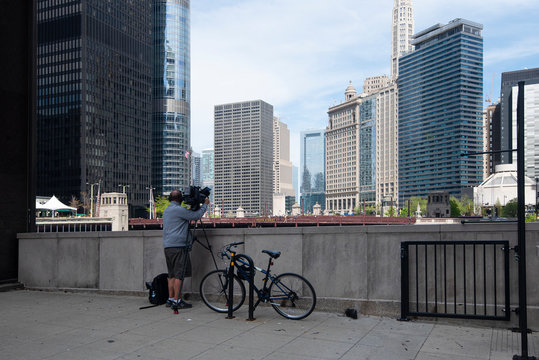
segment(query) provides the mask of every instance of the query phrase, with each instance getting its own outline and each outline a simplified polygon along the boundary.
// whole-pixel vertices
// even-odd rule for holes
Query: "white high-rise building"
[[[210,200],[213,204],[214,200],[213,192],[214,184],[214,149],[212,148],[202,150],[202,160],[201,164],[202,174],[202,187],[208,187],[212,190],[210,194]]]
[[[273,174],[273,106],[261,100],[248,101],[214,106],[214,192],[215,206],[219,206],[224,215],[233,214],[240,208],[244,210],[246,215],[272,215]]]
[[[325,193],[326,210],[335,213],[352,213],[354,208],[359,204],[359,122],[360,106],[364,96],[358,95],[351,82],[345,92],[345,102],[329,108],[328,113],[329,122],[326,131],[326,170]]]
[[[367,94],[371,94],[376,92],[381,89],[388,86],[390,81],[388,77],[385,75],[380,75],[382,76],[377,76],[369,77],[364,80],[363,88],[363,92]]]
[[[525,160],[525,175],[536,180],[539,178],[539,83],[538,78],[525,82],[524,91],[524,117],[525,139]],[[517,149],[517,103],[519,90],[518,85],[512,87],[512,99],[511,103],[512,121],[512,139],[513,149]],[[517,164],[517,151],[513,152],[513,164]],[[539,69],[531,69],[537,72]]]
[[[273,193],[281,193],[287,196],[295,196],[295,191],[292,182],[292,164],[290,160],[290,131],[285,123],[281,122],[278,117],[274,117],[273,134],[274,143],[273,154]]]
[[[396,79],[398,76],[398,58],[408,52],[412,51],[413,47],[411,44],[411,38],[414,32],[414,24],[413,15],[412,0],[394,0],[392,30],[392,54],[391,75],[391,79]]]
[[[388,86],[378,90],[376,93],[376,194],[376,203],[380,204],[384,206],[391,202],[395,203],[398,199],[398,109],[397,86],[395,82],[391,82]]]
[[[280,216],[287,214],[286,203],[287,197],[295,197],[295,192],[292,181],[292,164],[290,160],[290,132],[286,124],[280,121],[279,117],[274,116],[273,121],[273,215]]]

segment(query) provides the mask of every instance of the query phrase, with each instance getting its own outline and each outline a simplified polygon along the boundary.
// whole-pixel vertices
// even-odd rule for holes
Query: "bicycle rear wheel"
[[[201,282],[200,287],[200,295],[204,303],[211,309],[217,312],[224,313],[228,312],[228,296],[229,276],[227,271],[223,270],[214,270],[206,275]],[[237,275],[234,275],[234,286],[233,309],[235,311],[241,307],[244,302],[246,296],[245,287],[242,281],[238,277]]]
[[[270,296],[270,302],[273,308],[281,315],[286,318],[297,320],[302,319],[311,314],[315,307],[316,303],[316,295],[314,289],[307,279],[297,274],[291,273],[286,273],[278,276],[273,280],[269,288]]]

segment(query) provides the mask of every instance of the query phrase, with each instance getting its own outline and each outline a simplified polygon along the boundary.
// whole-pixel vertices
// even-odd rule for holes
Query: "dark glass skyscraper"
[[[300,167],[301,171],[300,178],[300,184],[301,200],[304,212],[308,213],[312,213],[314,204],[318,203],[321,207],[321,211],[325,209],[325,157],[326,153],[325,130],[315,130],[301,132]]]
[[[153,60],[153,140],[152,181],[157,193],[168,194],[174,189],[186,189],[190,184],[190,29],[190,0],[154,0],[153,9]]]
[[[359,107],[359,170],[359,203],[374,203],[376,199],[376,108],[376,94],[365,98]]]
[[[482,180],[482,156],[468,157],[461,154],[482,152],[482,106],[483,42],[481,34],[482,25],[462,19],[456,19],[445,25],[438,24],[414,35],[412,43],[415,47],[414,51],[400,58],[398,86],[399,100],[399,196],[401,203],[412,196],[424,196],[433,191],[446,191],[459,197],[464,189],[479,184]]]
[[[101,182],[101,191],[117,191],[119,184],[128,185],[128,203],[140,209],[149,202],[146,187],[150,185],[151,149],[151,0],[126,0],[104,1],[76,0],[39,0],[37,4],[38,38],[37,95],[38,129],[38,170],[37,195],[55,195],[65,202],[73,196],[79,197],[81,192],[90,193],[91,184]]]

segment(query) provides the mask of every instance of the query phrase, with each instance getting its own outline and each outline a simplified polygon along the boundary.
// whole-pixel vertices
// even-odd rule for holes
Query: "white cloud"
[[[191,66],[192,72],[191,121],[192,145],[195,150],[213,146],[213,105],[260,98],[271,104],[291,130],[291,159],[299,167],[299,132],[308,129],[326,128],[328,107],[342,100],[349,79],[360,92],[365,77],[389,73],[391,37],[391,11],[394,1],[340,0],[327,1],[307,0],[249,0],[245,1],[195,0],[191,2]],[[413,0],[417,32],[436,23],[445,23],[459,16],[485,25],[485,65],[495,62],[500,66],[514,57],[537,53],[538,41],[532,38],[539,31],[535,17],[539,10],[539,2],[535,0],[512,0],[510,4],[505,0],[457,0],[449,1]],[[523,18],[528,15],[529,38],[518,38],[510,31],[525,23]],[[490,69],[485,68],[485,74],[490,73]],[[486,38],[487,34],[492,34],[493,38]]]

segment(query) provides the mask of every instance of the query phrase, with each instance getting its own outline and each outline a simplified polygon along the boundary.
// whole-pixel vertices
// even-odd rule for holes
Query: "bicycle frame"
[[[285,290],[280,286],[282,285],[275,281],[276,276],[271,275],[271,267],[273,263],[271,256],[268,262],[267,271],[259,267],[255,266],[254,267],[255,270],[265,275],[263,279],[263,286],[260,290],[254,283],[254,279],[252,279],[253,283],[252,285],[255,292],[257,293],[258,299],[254,307],[255,308],[259,305],[261,301],[265,302],[269,302],[273,299],[270,298],[269,291],[268,280],[280,289],[285,295]],[[251,281],[249,273],[241,266],[237,266],[238,275],[247,281]],[[237,259],[236,263],[243,265],[248,266],[248,263],[241,259]],[[282,297],[277,299],[285,299],[288,297],[284,295]]]

